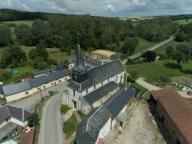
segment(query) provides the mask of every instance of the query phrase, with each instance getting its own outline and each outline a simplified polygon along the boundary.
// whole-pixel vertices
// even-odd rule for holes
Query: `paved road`
[[[136,83],[140,85],[149,91],[157,90],[161,89],[161,88],[151,84],[147,82],[142,78],[138,78],[136,81]]]
[[[142,53],[149,50],[153,51],[168,43],[174,39],[174,38],[172,35],[170,38],[164,41],[159,43],[152,47],[148,48],[148,49],[133,55],[128,58],[130,59],[134,59],[140,57]]]
[[[60,93],[53,97],[49,99],[43,110],[43,114],[42,116],[40,132],[39,137],[39,144],[63,144],[64,139],[63,137],[61,115],[59,109],[61,102],[62,97],[61,96],[61,91]]]

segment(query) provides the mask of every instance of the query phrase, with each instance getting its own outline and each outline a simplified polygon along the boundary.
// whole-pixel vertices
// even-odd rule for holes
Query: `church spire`
[[[76,63],[77,68],[79,65],[80,67],[81,61],[81,56],[80,49],[80,45],[78,43],[77,50]]]

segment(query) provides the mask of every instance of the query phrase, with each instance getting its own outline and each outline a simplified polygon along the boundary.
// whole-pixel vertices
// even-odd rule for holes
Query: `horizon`
[[[192,12],[192,1],[188,0],[180,1],[182,0],[165,1],[167,0],[158,0],[154,1],[150,0],[117,0],[119,1],[111,0],[102,1],[100,0],[96,1],[90,0],[91,1],[83,0],[70,0],[72,1],[65,0],[62,2],[58,0],[52,0],[54,1],[46,0],[6,0],[0,2],[0,9],[12,9],[24,11],[34,12],[38,12],[59,13],[63,14],[86,15],[96,16],[113,17],[118,17],[141,16],[157,16],[176,15],[191,14]]]

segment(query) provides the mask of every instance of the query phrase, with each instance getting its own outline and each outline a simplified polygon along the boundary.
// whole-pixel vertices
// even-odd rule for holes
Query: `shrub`
[[[71,108],[69,106],[62,104],[60,107],[60,111],[62,114],[66,114]]]

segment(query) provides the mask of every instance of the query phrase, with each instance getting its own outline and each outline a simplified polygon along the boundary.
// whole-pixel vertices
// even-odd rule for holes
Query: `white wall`
[[[25,122],[20,121],[12,117],[11,118],[9,121],[18,125],[22,127],[26,127],[27,125],[27,121]]]
[[[110,132],[111,122],[111,118],[109,118],[109,119],[100,131],[97,139],[96,144],[97,144],[99,139],[102,138],[103,138],[109,134]]]
[[[19,100],[26,97],[31,96],[36,93],[39,92],[40,92],[40,90],[36,88],[32,88],[31,90],[26,91],[11,95],[6,97],[7,102],[10,102]],[[55,81],[53,81],[49,83],[45,84],[41,86],[40,87],[42,91],[55,85],[56,84],[58,84],[65,81],[69,80],[71,78],[68,76],[63,78],[62,78]],[[54,83],[53,85],[51,84]],[[62,82],[59,82],[60,81]],[[48,91],[47,92],[48,94]]]

